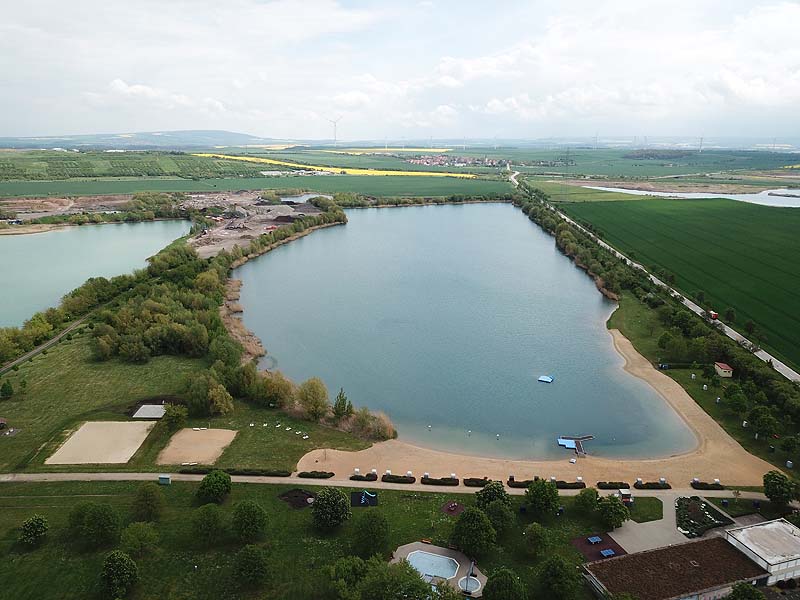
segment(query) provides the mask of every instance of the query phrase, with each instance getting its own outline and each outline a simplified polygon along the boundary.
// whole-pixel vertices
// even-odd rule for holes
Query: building
[[[780,581],[796,578],[800,576],[800,529],[784,519],[778,519],[762,523],[733,529],[726,531],[726,539],[736,548],[769,573],[768,585],[772,585]]]
[[[717,600],[725,597],[734,585],[741,582],[764,584],[769,573],[762,567],[721,537],[712,537],[695,541],[588,563],[584,567],[585,576],[594,592],[601,598],[616,594],[628,593],[640,600]]]
[[[719,377],[724,378],[731,378],[733,375],[733,368],[725,363],[719,362],[715,362],[714,365],[716,373]]]

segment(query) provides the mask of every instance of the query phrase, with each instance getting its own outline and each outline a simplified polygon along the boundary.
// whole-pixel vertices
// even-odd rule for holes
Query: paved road
[[[63,337],[72,331],[84,322],[88,316],[87,315],[74,322],[68,327],[54,337],[47,341],[20,357],[0,367],[0,375],[1,375],[12,369],[15,365],[19,365],[56,344]]]
[[[619,258],[628,262],[631,266],[644,272],[653,283],[665,289],[691,311],[700,316],[704,317],[706,313],[704,309],[652,274],[642,265],[630,259],[613,247],[599,238],[552,205],[547,206],[562,219],[579,229],[598,244]],[[800,382],[800,374],[777,358],[771,355],[762,348],[753,354],[766,363],[771,363],[775,370],[791,381]],[[717,325],[724,334],[741,345],[756,347],[756,345],[738,332],[721,321],[716,321]],[[515,172],[508,178],[516,188],[519,184],[516,179],[520,172]]]

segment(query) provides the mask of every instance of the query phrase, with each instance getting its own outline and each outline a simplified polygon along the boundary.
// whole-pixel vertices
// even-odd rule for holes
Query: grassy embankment
[[[742,428],[740,417],[724,409],[722,405],[716,404],[716,397],[721,395],[723,389],[710,387],[707,391],[703,390],[703,380],[699,369],[695,380],[691,379],[692,369],[670,369],[662,372],[678,382],[697,403],[749,452],[783,469],[787,460],[797,460],[796,454],[789,454],[777,448],[774,453],[769,451],[770,441],[763,438],[755,440],[751,430]],[[620,298],[619,307],[612,315],[608,322],[608,328],[618,329],[629,339],[637,351],[653,363],[657,363],[662,351],[657,344],[659,337],[666,330],[654,311],[626,292]]]
[[[797,242],[797,233],[800,229],[800,210],[755,205],[736,201],[715,199],[686,201],[658,200],[619,202],[602,202],[562,205],[561,209],[579,222],[589,223],[603,234],[604,239],[645,266],[674,274],[676,286],[691,298],[701,289],[705,294],[705,306],[714,308],[722,315],[727,306],[735,308],[736,320],[731,325],[745,333],[744,324],[751,319],[762,334],[762,346],[796,367],[800,365],[800,313],[793,309],[800,291],[800,272],[794,266],[800,262],[800,246]]]
[[[187,375],[208,367],[205,360],[171,356],[154,357],[146,365],[135,365],[115,359],[105,362],[92,361],[88,340],[88,329],[82,334],[61,342],[45,354],[37,356],[6,376],[18,392],[9,400],[0,401],[0,416],[7,418],[9,425],[22,430],[17,435],[0,437],[0,471],[22,470],[29,471],[139,471],[166,470],[155,464],[156,457],[169,440],[169,434],[158,426],[153,430],[141,448],[126,465],[44,465],[44,461],[63,441],[68,433],[87,420],[128,420],[131,408],[147,398],[181,394]],[[236,429],[240,433],[218,461],[220,467],[252,467],[293,470],[301,455],[317,447],[361,449],[369,444],[347,434],[319,425],[286,417],[276,410],[258,408],[239,402],[231,415],[190,420],[188,425]],[[274,427],[276,420],[309,433],[309,441]],[[20,392],[22,379],[27,381],[26,392]],[[263,422],[271,422],[274,426],[263,428]],[[251,422],[260,426],[251,428]]]
[[[63,534],[69,509],[79,502],[88,500],[111,503],[127,520],[132,499],[139,482],[62,482],[58,483],[6,483],[0,487],[0,575],[0,598],[98,598],[97,583],[102,561],[107,551],[78,551]],[[139,559],[140,583],[130,598],[180,598],[207,599],[264,597],[255,592],[242,592],[233,571],[235,553],[241,545],[230,535],[223,536],[210,549],[199,547],[190,522],[191,510],[196,507],[194,483],[177,482],[163,489],[167,500],[165,515],[157,526],[162,541],[155,555]],[[270,576],[261,593],[271,598],[326,598],[324,567],[351,553],[351,533],[361,512],[354,508],[354,518],[333,534],[320,534],[311,527],[310,509],[294,510],[277,497],[292,486],[234,484],[232,493],[222,508],[229,519],[233,504],[246,498],[259,502],[269,514],[265,540]],[[501,566],[512,568],[526,584],[533,598],[538,596],[538,574],[544,559],[556,553],[576,566],[583,561],[568,540],[604,530],[593,517],[580,516],[573,507],[573,498],[561,498],[566,514],[544,520],[553,538],[552,548],[535,559],[526,554],[522,530],[533,519],[517,510],[523,498],[514,496],[515,524],[490,554],[478,562],[484,573]],[[379,490],[380,507],[367,509],[382,512],[390,523],[389,549],[424,538],[446,545],[456,519],[442,513],[441,506],[453,497],[445,491],[427,493]],[[43,547],[25,552],[15,543],[18,524],[35,512],[46,516],[52,528]],[[588,589],[581,588],[575,600],[591,598]],[[457,501],[471,505],[473,497],[458,495]]]

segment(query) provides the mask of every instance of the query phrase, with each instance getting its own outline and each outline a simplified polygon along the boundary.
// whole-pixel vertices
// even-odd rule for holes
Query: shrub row
[[[726,489],[725,486],[720,483],[715,483],[701,482],[703,481],[698,482],[692,481],[691,483],[691,487],[698,490],[722,490]]]
[[[671,489],[672,486],[668,483],[654,482],[637,482],[633,485],[637,489],[646,489],[650,490],[655,489]]]
[[[556,485],[557,489],[582,489],[586,488],[586,483],[582,481],[578,482],[579,481],[573,482],[568,482],[561,480],[557,480]]]
[[[388,474],[384,474],[381,478],[382,482],[391,483],[412,484],[416,482],[416,478],[412,476],[400,475]]]
[[[535,480],[516,480],[511,478],[506,481],[508,487],[515,488],[526,488]]]
[[[333,477],[335,474],[334,472],[322,471],[303,471],[298,473],[298,477],[302,478],[319,479],[325,479]]]
[[[597,489],[609,490],[610,489],[622,489],[631,488],[630,484],[626,482],[616,481],[611,481],[609,482],[603,481],[597,483]]]
[[[447,486],[459,486],[459,479],[450,477],[437,478],[425,477],[423,476],[420,480],[422,484],[428,485]]]
[[[369,473],[365,475],[357,474],[351,475],[349,479],[353,481],[377,481],[378,477],[376,473]]]
[[[491,480],[487,478],[465,478],[463,481],[464,485],[468,487],[478,487],[482,488],[486,486]]]

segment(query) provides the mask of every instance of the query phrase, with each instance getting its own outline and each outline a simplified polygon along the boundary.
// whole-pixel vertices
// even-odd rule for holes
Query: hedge
[[[637,482],[633,485],[637,489],[646,489],[650,490],[655,489],[671,489],[672,486],[668,483],[654,482]]]
[[[625,482],[617,481],[611,481],[609,482],[603,481],[597,483],[597,488],[605,490],[614,489],[628,489],[631,487],[629,483]]]
[[[388,474],[384,474],[381,478],[381,482],[392,483],[412,484],[416,482],[416,478],[412,476],[400,475]]]
[[[423,476],[420,480],[422,484],[428,485],[449,486],[459,486],[459,479],[450,477],[437,478],[425,477]]]
[[[710,483],[699,481],[701,482],[691,481],[691,487],[698,490],[722,490],[726,489],[725,486],[720,483]]]
[[[483,478],[465,478],[463,481],[464,485],[468,487],[478,487],[482,488],[486,486],[491,480],[485,477]]]
[[[557,489],[582,489],[586,488],[586,483],[582,481],[578,482],[579,481],[573,482],[568,482],[561,480],[556,480],[556,485]]]
[[[515,488],[527,488],[535,480],[521,480],[509,479],[507,482],[508,487]]]
[[[369,473],[365,475],[357,474],[351,475],[349,479],[353,481],[377,481],[378,477],[376,473]]]
[[[334,472],[320,471],[303,471],[298,473],[298,478],[322,479],[332,478],[335,474]]]

